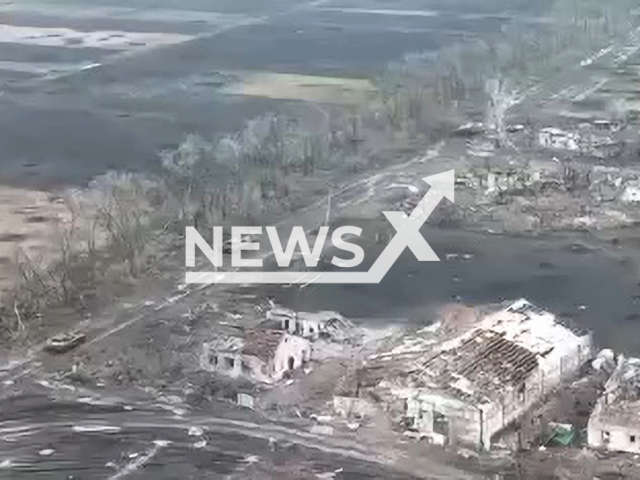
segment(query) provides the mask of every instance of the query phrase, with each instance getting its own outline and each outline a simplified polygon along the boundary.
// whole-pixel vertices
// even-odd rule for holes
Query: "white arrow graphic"
[[[454,189],[455,171],[451,170],[422,179],[431,187],[408,217],[404,212],[391,211],[383,213],[396,230],[395,235],[369,270],[364,272],[263,272],[259,271],[245,272],[187,272],[185,276],[186,283],[199,284],[223,283],[228,284],[337,284],[341,283],[356,284],[377,284],[383,279],[405,248],[409,248],[419,261],[441,261],[419,231],[440,202],[444,197],[454,203]]]

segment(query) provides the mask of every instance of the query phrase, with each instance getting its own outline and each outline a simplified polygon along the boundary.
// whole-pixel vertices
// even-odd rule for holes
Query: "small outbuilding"
[[[599,399],[589,420],[587,432],[589,447],[617,451],[640,453],[640,359],[620,356],[615,370],[605,385],[605,391]]]

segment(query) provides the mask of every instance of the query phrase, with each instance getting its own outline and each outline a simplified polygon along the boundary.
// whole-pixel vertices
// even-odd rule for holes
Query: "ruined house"
[[[219,372],[234,377],[240,376],[242,372],[243,357],[242,353],[244,342],[241,336],[231,334],[231,335],[208,342],[203,345],[203,349],[200,364],[203,369],[214,372]]]
[[[613,373],[605,386],[605,391],[596,404],[588,423],[588,442],[590,447],[606,449],[612,451],[622,451],[636,453],[640,453],[640,358],[626,358],[621,356]]]
[[[539,143],[541,147],[559,150],[579,151],[580,149],[579,145],[580,139],[576,133],[564,131],[553,127],[548,127],[542,129],[539,133]]]
[[[305,363],[310,361],[311,349],[309,342],[305,339],[287,333],[279,330],[257,328],[245,330],[245,343],[243,353],[245,362],[256,379],[268,381],[268,379],[280,380],[285,373],[299,368]]]
[[[292,310],[284,308],[273,308],[268,311],[266,316],[268,321],[275,322],[279,324],[283,330],[292,334],[296,333],[297,313]]]
[[[313,312],[301,312],[297,313],[288,309],[276,308],[269,311],[266,318],[279,322],[282,329],[288,333],[312,340],[316,340],[323,336],[340,339],[353,325],[339,313],[330,311]]]
[[[540,146],[544,148],[574,152],[599,158],[612,158],[622,153],[623,143],[617,135],[623,126],[617,122],[604,119],[599,120],[587,121],[574,125],[571,131],[550,127],[541,129],[538,136]]]
[[[236,377],[243,375],[254,380],[269,383],[280,380],[287,372],[297,369],[310,360],[311,350],[309,341],[303,338],[291,335],[281,330],[268,328],[251,328],[233,336],[205,343],[201,359],[201,368],[210,371]]]
[[[387,404],[389,411],[411,431],[438,444],[464,444],[487,449],[506,427],[513,426],[524,413],[569,378],[591,357],[592,340],[590,335],[564,326],[550,313],[535,307],[523,299],[501,310],[493,312],[478,320],[474,328],[450,335],[440,329],[427,328],[413,336],[407,337],[399,345],[368,360],[360,379],[360,397],[365,391]]]

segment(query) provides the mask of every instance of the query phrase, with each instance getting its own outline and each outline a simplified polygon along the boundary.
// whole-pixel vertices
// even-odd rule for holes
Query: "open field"
[[[473,2],[453,4],[438,2],[419,8],[411,1],[379,3],[373,9],[364,2],[264,2],[120,2],[81,3],[54,1],[9,3],[1,6],[0,55],[0,140],[5,154],[0,169],[0,180],[47,187],[53,184],[82,183],[109,169],[145,169],[154,166],[158,150],[177,145],[186,133],[200,133],[209,136],[212,132],[235,131],[248,119],[275,110],[316,118],[319,113],[299,100],[327,101],[327,95],[316,95],[317,89],[295,81],[295,94],[280,94],[293,77],[281,74],[341,77],[368,80],[388,64],[412,53],[432,53],[470,37],[490,37],[499,33],[502,25],[522,16],[534,19],[540,15],[526,6],[496,1],[479,7]],[[263,97],[255,79],[269,79]]]

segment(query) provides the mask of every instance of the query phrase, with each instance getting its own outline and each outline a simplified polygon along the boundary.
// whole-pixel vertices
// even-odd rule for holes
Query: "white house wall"
[[[281,378],[285,371],[290,370],[290,366],[294,369],[300,368],[303,364],[309,361],[311,357],[311,346],[308,340],[295,336],[289,335],[285,335],[278,346],[274,356],[274,378]],[[291,358],[293,365],[289,365]]]
[[[443,415],[447,423],[447,431],[444,435],[450,443],[456,443],[476,445],[481,441],[482,431],[481,414],[478,408],[456,399],[443,395],[423,393],[416,393],[412,395],[408,392],[406,416],[414,419],[414,428],[422,435],[428,438],[436,439],[442,434],[434,429],[434,420],[438,414]]]
[[[589,422],[587,432],[589,446],[593,448],[601,448],[613,451],[621,451],[635,453],[640,453],[640,425],[617,425],[607,422],[606,418],[601,418],[595,412]]]

